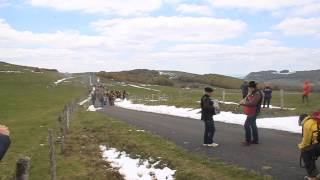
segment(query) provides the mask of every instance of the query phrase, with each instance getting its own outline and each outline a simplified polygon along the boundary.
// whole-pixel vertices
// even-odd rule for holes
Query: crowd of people
[[[101,85],[97,85],[93,87],[92,91],[90,91],[91,101],[93,106],[94,105],[96,107],[103,107],[107,105],[112,106],[114,106],[114,103],[116,99],[126,99],[128,95],[128,94],[125,90],[121,91],[117,90],[108,90],[105,86]]]

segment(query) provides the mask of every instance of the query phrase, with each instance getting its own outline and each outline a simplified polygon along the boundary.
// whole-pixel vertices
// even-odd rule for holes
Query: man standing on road
[[[241,86],[240,88],[243,98],[245,98],[248,94],[248,83],[249,82],[245,81],[244,82]]]
[[[201,109],[201,120],[204,121],[205,126],[204,137],[204,142],[203,146],[213,147],[217,147],[219,145],[213,142],[213,138],[215,131],[215,127],[213,117],[214,114],[215,116],[215,111],[214,104],[210,97],[212,96],[213,90],[212,88],[208,87],[207,86],[204,90],[205,92],[203,93],[205,93],[201,99],[201,105],[200,103]]]
[[[241,145],[248,146],[251,144],[259,144],[258,127],[257,129],[256,120],[259,113],[260,113],[263,96],[261,91],[257,88],[257,83],[254,81],[250,81],[249,84],[249,95],[243,100],[239,103],[240,105],[245,106],[250,109],[250,113],[248,115],[247,113],[247,118],[244,125],[245,131],[245,141],[241,143],[243,144]],[[252,140],[252,136],[253,134],[253,138]]]
[[[264,109],[267,104],[267,108],[269,108],[271,99],[272,97],[272,90],[270,86],[271,85],[266,85],[266,86],[263,91],[264,95],[263,107]]]

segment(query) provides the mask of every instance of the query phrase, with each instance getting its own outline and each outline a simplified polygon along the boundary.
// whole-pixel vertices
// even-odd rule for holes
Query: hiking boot
[[[305,175],[304,180],[317,180],[317,178],[316,177],[312,177],[306,176]]]
[[[220,144],[213,143],[211,144],[206,145],[209,147],[218,147],[219,145]]]
[[[201,146],[207,147],[208,145],[209,144],[204,144]]]
[[[240,143],[242,144],[240,145],[245,146],[250,146],[251,143],[247,141],[245,141]]]

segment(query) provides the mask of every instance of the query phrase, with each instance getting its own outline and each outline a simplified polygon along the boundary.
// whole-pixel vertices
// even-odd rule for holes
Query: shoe
[[[211,144],[206,145],[209,147],[218,147],[219,145],[220,144],[213,143]]]
[[[240,145],[245,146],[250,146],[251,143],[247,141],[245,141],[240,143],[242,144]]]
[[[315,178],[306,176],[305,175],[304,180],[317,180],[317,178]]]
[[[207,144],[203,144],[204,147],[207,147],[209,145]]]
[[[257,141],[252,141],[251,144],[259,144],[259,142]]]

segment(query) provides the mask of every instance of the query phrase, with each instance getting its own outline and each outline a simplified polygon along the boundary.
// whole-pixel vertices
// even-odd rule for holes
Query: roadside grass
[[[254,179],[271,179],[270,177],[266,177],[240,168],[233,165],[227,164],[220,160],[215,158],[209,158],[192,154],[182,148],[175,145],[175,144],[149,132],[137,132],[135,127],[113,118],[106,117],[104,114],[95,112],[88,112],[80,108],[75,114],[71,126],[72,133],[68,138],[74,138],[78,137],[83,146],[83,151],[97,152],[96,156],[101,158],[101,154],[98,154],[100,144],[105,145],[110,148],[117,148],[118,150],[127,152],[133,157],[139,157],[143,159],[149,159],[150,157],[156,160],[161,160],[162,164],[174,169],[177,170],[175,177],[178,180],[197,180],[230,179],[241,179],[245,180]],[[99,160],[92,161],[92,158],[84,156],[82,161],[92,162],[95,165]],[[110,176],[110,179],[117,178],[121,179],[121,177]]]
[[[175,87],[157,86],[147,86],[145,87],[160,90],[160,92],[158,92],[127,86],[118,82],[107,80],[104,79],[106,85],[109,89],[118,90],[126,90],[129,94],[129,98],[135,102],[133,103],[140,103],[150,105],[173,105],[179,107],[199,108],[199,101],[203,93],[203,89],[188,89]],[[311,93],[309,99],[309,104],[307,105],[302,103],[302,96],[301,92],[285,92],[284,97],[285,108],[297,108],[294,110],[268,109],[262,109],[261,117],[273,117],[290,116],[294,116],[303,113],[310,113],[316,110],[320,110],[320,93]],[[226,94],[225,97],[225,101],[232,102],[239,102],[242,97],[240,90],[230,89],[225,89]],[[221,104],[222,111],[231,111],[235,113],[242,113],[242,109],[236,105]],[[280,107],[281,101],[280,95],[280,91],[273,91],[273,97],[271,101],[272,105]],[[223,88],[216,88],[213,95],[213,98],[222,101]],[[167,97],[167,101],[161,100],[159,101],[159,97]],[[152,94],[155,101],[150,101],[152,98]]]
[[[0,180],[12,179],[15,169],[15,162],[21,155],[25,155],[31,157],[32,165],[30,175],[30,179],[37,180],[49,179],[49,158],[47,140],[48,128],[54,129],[56,139],[58,136],[59,125],[57,119],[66,103],[87,94],[87,88],[78,82],[80,79],[76,78],[55,87],[53,86],[53,82],[62,78],[62,75],[51,71],[43,71],[43,73],[36,73],[22,70],[27,67],[12,66],[4,66],[2,63],[0,69],[5,70],[20,70],[24,73],[0,73],[0,123],[9,127],[11,134],[12,144],[7,154],[0,164]],[[57,154],[58,168],[67,174],[73,175],[78,173],[76,171],[72,172],[73,169],[87,169],[83,165],[79,164],[77,158],[64,163],[63,157]],[[55,151],[59,153],[57,145]]]

